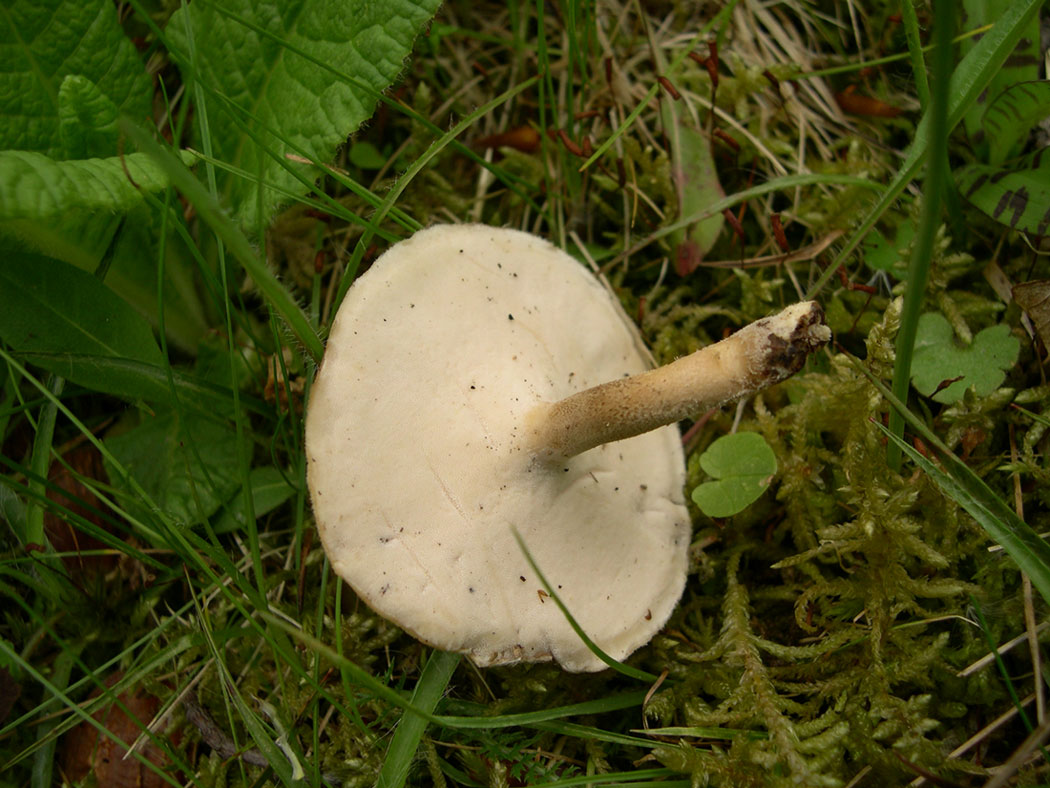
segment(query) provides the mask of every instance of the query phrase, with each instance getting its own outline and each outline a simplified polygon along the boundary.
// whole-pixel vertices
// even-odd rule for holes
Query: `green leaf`
[[[994,98],[983,116],[982,124],[989,146],[988,164],[998,165],[1020,153],[1025,142],[1039,123],[1050,115],[1050,80],[1037,80],[1010,85]]]
[[[42,253],[86,270],[94,270],[119,228],[120,234],[113,246],[113,259],[106,283],[138,308],[157,326],[157,259],[153,214],[145,203],[145,193],[163,190],[169,181],[162,167],[144,153],[132,153],[122,158],[57,161],[37,152],[4,151],[0,153],[0,235],[9,245]],[[208,325],[184,255],[168,254],[164,292],[168,336],[175,339],[182,350],[191,352]],[[130,217],[121,229],[121,221],[124,214]],[[71,79],[64,84],[83,84]],[[169,250],[177,243],[169,240]]]
[[[419,31],[437,9],[441,0],[393,0],[381,3],[358,0],[285,0],[264,4],[248,0],[232,0],[217,4],[205,1],[187,5],[173,15],[166,29],[173,53],[186,73],[206,85],[208,95],[220,95],[206,104],[214,156],[257,176],[259,180],[302,195],[309,188],[284,169],[291,165],[310,182],[320,173],[317,168],[302,164],[289,165],[285,155],[294,153],[324,162],[331,160],[338,146],[374,111],[378,95],[396,79]],[[255,180],[224,178],[223,186],[240,221],[252,231],[265,222],[284,199]],[[241,129],[247,122],[251,136]],[[187,36],[192,30],[192,50]]]
[[[765,491],[777,469],[775,454],[760,434],[745,432],[724,436],[714,441],[700,457],[701,468],[715,480],[698,485],[692,492],[692,499],[701,510],[710,517],[727,517],[738,513],[756,500]]]
[[[14,239],[18,246],[40,252],[85,268],[94,268],[120,224],[121,215],[143,204],[145,192],[157,192],[166,188],[168,181],[163,169],[145,154],[135,153],[119,158],[58,161],[40,153],[24,151],[0,151],[0,238]]]
[[[377,788],[403,788],[428,722],[426,718],[406,711],[392,738],[385,757],[383,766],[376,782]],[[443,696],[454,672],[461,659],[461,655],[438,651],[433,651],[411,696],[411,705],[432,714],[437,704]]]
[[[137,119],[150,116],[152,94],[150,82],[137,52],[120,27],[115,4],[108,0],[14,0],[0,5],[0,79],[0,148],[36,151],[55,157],[64,156],[60,114],[62,85],[67,75],[81,76],[95,85],[99,93],[121,112]],[[107,154],[116,154],[115,145]]]
[[[313,327],[289,290],[270,269],[257,250],[221,208],[206,187],[193,175],[176,155],[156,142],[152,137],[132,123],[122,122],[121,129],[138,147],[144,149],[171,179],[173,184],[196,209],[199,217],[203,219],[226,245],[231,254],[239,261],[274,310],[287,322],[288,326],[318,363],[324,353],[324,346]]]
[[[1050,227],[1050,155],[1047,148],[1042,148],[1006,167],[972,164],[956,169],[955,175],[958,188],[968,200],[991,218],[1013,229],[1036,235],[1045,235]]]
[[[60,261],[38,255],[17,253],[10,256],[0,270],[0,337],[21,357],[60,374],[86,387],[103,391],[120,391],[124,386],[136,391],[141,385],[137,379],[128,379],[123,360],[159,367],[164,361],[150,328],[142,317],[94,276]]]
[[[233,429],[204,415],[188,412],[179,417],[172,409],[153,415],[144,415],[141,423],[128,431],[106,439],[105,446],[157,505],[171,517],[182,523],[198,522],[212,515],[237,489],[240,481],[239,454],[236,435]],[[109,468],[111,479],[120,480],[120,474]]]
[[[999,163],[989,153],[1002,143],[985,124],[985,119],[992,102],[1007,89],[1016,84],[1038,79],[1042,62],[1040,43],[1040,25],[1038,16],[1032,16],[1020,32],[1012,49],[1005,61],[996,71],[964,116],[964,125],[972,140],[978,145],[980,158],[986,158],[992,163]],[[971,29],[999,22],[1004,15],[1003,0],[962,0],[962,29]],[[978,46],[979,38],[966,38],[960,45],[962,54],[966,55]]]
[[[34,254],[11,252],[0,267],[0,339],[7,343],[21,361],[33,364],[87,388],[125,398],[169,403],[174,388],[186,406],[209,413],[232,413],[231,393],[195,376],[169,369],[152,335],[150,326],[135,310],[92,275],[63,262]],[[256,410],[262,409],[242,396],[242,402]]]
[[[193,251],[187,248],[182,237],[169,233],[165,241],[161,241],[160,210],[153,210],[153,206],[141,205],[129,211],[111,243],[112,255],[104,284],[130,304],[146,318],[154,330],[159,332],[161,313],[157,304],[159,291],[164,297],[163,322],[168,342],[184,354],[194,355],[209,326],[204,304],[196,285],[195,264],[192,259]],[[93,271],[97,264],[85,267]],[[164,282],[157,282],[162,273]],[[163,252],[159,247],[164,242]]]
[[[21,151],[0,151],[0,224],[22,219],[43,224],[62,218],[69,212],[124,212],[144,202],[142,192],[155,192],[166,188],[168,181],[163,170],[144,153],[135,153],[119,158],[58,161],[40,153]]]
[[[117,121],[120,109],[89,79],[79,75],[69,75],[63,79],[59,91],[59,128],[63,159],[83,159],[109,156],[115,151],[118,143]]]
[[[1004,370],[1015,364],[1021,344],[1006,325],[991,326],[978,333],[969,347],[961,347],[954,342],[952,327],[940,313],[926,313],[920,317],[916,339],[912,370],[912,382],[918,391],[938,402],[949,404],[960,400],[971,385],[979,396],[984,396],[994,391],[1006,379]],[[938,390],[944,381],[959,379]]]
[[[367,141],[362,141],[353,144],[349,149],[348,156],[350,163],[359,168],[365,170],[377,170],[382,168],[387,162],[387,157],[383,155],[375,145]]]
[[[873,229],[865,239],[862,245],[864,262],[873,270],[890,272],[898,279],[906,278],[906,260],[903,251],[911,244],[915,234],[915,224],[910,220],[904,219],[888,238],[877,228]]]
[[[277,468],[272,465],[252,469],[249,475],[249,483],[252,499],[252,509],[256,519],[273,510],[282,504],[295,494],[296,490],[287,480],[286,476]],[[244,528],[247,524],[246,513],[247,509],[244,494],[243,486],[235,497],[224,505],[214,524],[215,533],[223,533]]]
[[[672,101],[664,101],[661,110],[663,124],[670,143],[671,176],[678,198],[678,217],[687,217],[703,212],[724,198],[725,194],[720,184],[711,151],[711,144],[708,136],[682,121]],[[677,230],[670,236],[675,252],[677,270],[682,276],[692,272],[714,245],[723,227],[725,217],[720,213],[716,213],[686,228]]]

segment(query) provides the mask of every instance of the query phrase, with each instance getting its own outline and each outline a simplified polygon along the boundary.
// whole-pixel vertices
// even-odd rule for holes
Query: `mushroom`
[[[651,639],[667,620],[684,588],[691,523],[684,502],[685,465],[680,435],[673,422],[763,388],[794,373],[830,336],[817,303],[796,304],[687,357],[655,370],[638,333],[610,292],[578,262],[543,239],[518,231],[475,225],[432,226],[393,246],[350,289],[336,316],[309,404],[306,425],[309,488],[320,535],[334,570],[376,611],[435,648],[468,654],[478,666],[554,659],[569,671],[596,671],[606,666],[579,637],[544,588],[514,536],[517,531],[536,565],[586,634],[608,655],[621,660]]]

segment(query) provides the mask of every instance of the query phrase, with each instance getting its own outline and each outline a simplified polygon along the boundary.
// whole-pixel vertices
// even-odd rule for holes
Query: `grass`
[[[1021,310],[989,282],[1050,279],[1029,237],[981,213],[954,190],[952,172],[982,160],[973,108],[990,85],[1027,74],[1011,55],[1031,31],[1040,2],[1017,0],[990,21],[963,4],[956,27],[947,2],[733,3],[662,6],[634,3],[445,4],[387,92],[223,5],[220,15],[379,100],[375,114],[313,179],[309,146],[235,103],[230,87],[209,78],[199,46],[176,67],[168,4],[130,3],[123,28],[141,39],[154,81],[158,135],[133,118],[120,125],[126,147],[149,154],[168,180],[99,254],[95,277],[115,289],[133,226],[150,228],[154,292],[132,305],[156,321],[160,363],[118,335],[103,370],[115,382],[147,377],[162,401],[84,385],[76,353],[61,362],[4,333],[0,509],[7,523],[0,552],[0,785],[47,787],[62,779],[107,785],[141,772],[143,785],[723,786],[1044,785],[1050,778],[1040,739],[1048,731],[1042,659],[1050,568],[1041,532],[1049,530],[1045,350],[1024,331]],[[659,360],[668,361],[803,296],[822,301],[836,339],[802,374],[738,408],[700,415],[686,426],[690,490],[703,480],[697,457],[715,438],[741,426],[764,436],[780,468],[767,494],[735,517],[715,522],[695,509],[689,583],[676,613],[656,639],[614,670],[575,676],[546,663],[481,670],[457,656],[431,650],[369,610],[332,571],[315,534],[305,482],[303,417],[328,325],[353,280],[391,243],[432,222],[475,221],[533,231],[601,269]],[[983,327],[1005,322],[1022,349],[993,391],[944,404],[911,388],[908,361],[921,313],[942,312],[963,344]],[[675,172],[683,143],[661,126],[668,117],[705,132],[718,180],[692,180],[694,213],[681,215]],[[287,208],[260,228],[231,207],[224,184],[257,181],[269,160],[280,165],[272,184]],[[165,328],[184,274],[209,327],[188,351]],[[215,123],[223,117],[268,154],[254,165],[228,157]],[[711,215],[725,217],[722,232],[698,257],[681,256],[675,244]],[[88,753],[138,740],[126,760],[79,753],[71,742],[90,729]],[[102,708],[131,709],[136,692],[156,698],[155,710],[102,718]],[[29,327],[46,337],[66,315],[56,307]],[[877,268],[876,229],[897,265]],[[868,98],[864,114],[844,113],[851,90]],[[354,159],[353,146],[368,143],[382,161]]]

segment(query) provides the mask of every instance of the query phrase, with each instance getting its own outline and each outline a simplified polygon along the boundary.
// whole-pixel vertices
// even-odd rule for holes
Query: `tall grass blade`
[[[1044,0],[1015,0],[1005,10],[995,25],[957,65],[950,82],[948,101],[947,130],[948,134],[962,119],[964,114],[1010,55],[1032,18],[1043,5]],[[928,110],[917,127],[914,140],[896,176],[857,229],[852,233],[827,269],[808,291],[806,299],[815,298],[845,261],[855,250],[887,210],[893,205],[917,174],[928,153],[927,143],[929,138],[927,128],[930,122],[930,114]]]
[[[179,160],[131,122],[124,121],[121,125],[122,131],[143,151],[155,159],[165,171],[173,184],[195,208],[198,214],[211,228],[245,269],[270,305],[282,318],[313,359],[319,362],[324,350],[322,342],[290,292],[270,270],[254,249],[246,237],[222,210],[216,200]]]
[[[1046,601],[1050,604],[1050,546],[1026,523],[975,473],[964,463],[919,419],[879,381],[868,375],[873,384],[908,424],[936,454],[943,468],[925,457],[905,441],[877,422],[876,426],[936,482],[943,492],[971,515],[978,523],[1007,553],[1030,578],[1033,584]],[[857,367],[868,374],[858,362]]]
[[[409,713],[405,713],[390,743],[377,783],[377,788],[402,788],[408,776],[415,755],[428,722],[426,718]],[[412,705],[431,713],[443,695],[448,683],[461,659],[460,655],[441,651],[434,651],[425,666],[411,698]]]
[[[953,54],[951,40],[954,27],[953,0],[938,0],[935,4],[935,19],[933,61],[933,87],[926,116],[929,120],[926,141],[930,156],[924,185],[922,210],[909,262],[907,285],[897,340],[892,388],[896,397],[902,401],[907,399],[914,346],[936,234],[941,222],[941,203],[949,179],[947,152],[948,120],[948,82]],[[901,456],[897,441],[887,445],[887,463],[895,472],[900,470]],[[897,438],[903,434],[903,417],[895,411],[890,414],[889,429]]]

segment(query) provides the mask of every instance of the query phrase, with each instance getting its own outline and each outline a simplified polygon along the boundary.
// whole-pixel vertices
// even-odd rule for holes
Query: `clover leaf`
[[[777,462],[774,453],[763,437],[756,433],[737,433],[720,438],[713,442],[700,457],[700,466],[713,480],[701,484],[692,491],[692,499],[701,510],[710,517],[727,517],[738,513],[752,503],[765,491],[777,469]]]
[[[1000,386],[1005,378],[1005,370],[1015,364],[1021,343],[1011,334],[1009,326],[1002,324],[985,328],[975,336],[971,346],[961,346],[954,341],[952,328],[945,317],[938,313],[927,313],[920,316],[912,365],[912,381],[917,391],[941,403],[950,404],[962,399],[967,388],[974,386],[979,396],[986,396]]]

